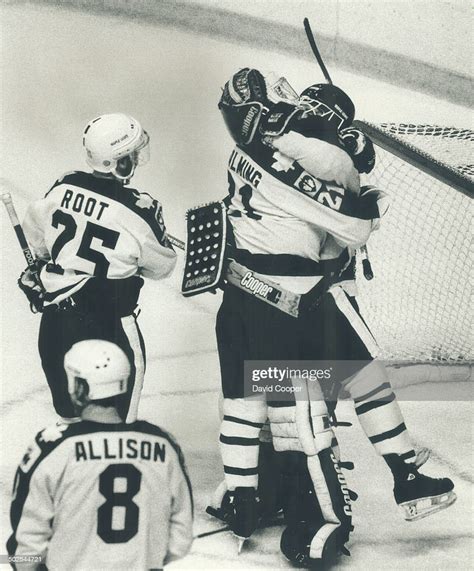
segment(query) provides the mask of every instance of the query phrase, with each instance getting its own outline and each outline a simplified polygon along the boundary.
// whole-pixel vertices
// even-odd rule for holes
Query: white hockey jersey
[[[89,173],[77,171],[65,175],[55,183],[45,197],[31,204],[27,211],[23,225],[30,246],[39,258],[51,260],[42,270],[40,276],[46,292],[45,305],[60,302],[83,287],[87,281],[93,277],[113,279],[123,279],[138,275],[154,279],[166,278],[173,270],[176,262],[176,255],[167,237],[160,204],[149,195],[124,186],[113,178],[99,178]]]
[[[351,262],[355,249],[365,244],[388,206],[386,194],[372,187],[360,195],[359,176],[346,152],[332,144],[291,132],[273,140],[273,149],[258,142],[243,148],[236,146],[232,152],[228,165],[229,196],[227,200],[229,221],[232,225],[238,260],[254,271],[271,276],[272,280],[297,293],[304,293],[313,287],[329,269],[347,267]]]
[[[141,421],[130,424],[104,424],[87,420],[67,427],[55,426],[40,432],[24,456],[15,476],[11,514],[12,534],[7,544],[9,555],[39,555],[50,571],[77,570],[113,570],[139,571],[162,568],[165,563],[184,556],[191,547],[193,510],[191,488],[181,451],[170,435],[154,425]]]

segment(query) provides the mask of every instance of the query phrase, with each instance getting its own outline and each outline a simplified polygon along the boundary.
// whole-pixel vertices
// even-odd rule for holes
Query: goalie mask
[[[127,391],[127,384],[131,369],[129,361],[123,350],[113,343],[105,340],[86,340],[74,344],[65,356],[64,365],[68,380],[68,390],[73,404],[82,408],[90,401],[99,400],[123,394]]]
[[[320,116],[339,131],[350,126],[354,120],[355,114],[355,108],[353,102],[345,92],[336,86],[329,84],[314,84],[303,91],[300,96],[299,102],[306,115],[312,115]]]
[[[134,174],[136,166],[147,163],[149,156],[149,136],[137,120],[130,116],[122,113],[113,113],[99,116],[88,123],[83,133],[83,143],[86,153],[86,160],[89,166],[99,173],[110,174],[127,183]]]
[[[283,102],[297,105],[299,102],[299,97],[296,91],[291,86],[287,79],[283,76],[279,76],[273,72],[264,73],[265,83],[266,81],[268,99],[273,103],[278,103]]]

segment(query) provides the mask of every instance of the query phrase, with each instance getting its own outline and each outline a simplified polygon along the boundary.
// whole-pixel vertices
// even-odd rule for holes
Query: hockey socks
[[[228,490],[234,490],[239,487],[252,488],[256,489],[258,485],[259,433],[266,419],[266,405],[261,406],[261,403],[244,401],[243,399],[225,399],[223,404],[224,412],[223,420],[221,425],[220,448],[224,469],[225,479]]]
[[[393,454],[403,455],[404,459],[414,458],[415,454],[404,420],[403,416],[395,396],[389,383],[385,382],[380,384],[367,393],[354,397],[355,409],[360,423],[364,431],[376,450],[380,455]]]

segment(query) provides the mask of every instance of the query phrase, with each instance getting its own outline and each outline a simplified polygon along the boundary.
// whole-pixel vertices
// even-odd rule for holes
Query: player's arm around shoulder
[[[53,532],[51,523],[54,517],[54,489],[53,476],[48,468],[48,457],[64,439],[63,433],[68,427],[53,426],[38,433],[33,441],[24,454],[16,472],[13,488],[10,516],[12,533],[7,543],[7,550],[9,555],[16,558],[21,562],[20,569],[30,571],[44,568],[48,546]]]
[[[261,127],[263,142],[285,155],[295,160],[310,174],[323,181],[331,181],[358,195],[360,185],[359,174],[355,167],[351,158],[341,144],[336,132],[331,132],[321,123],[317,117],[306,117],[304,113],[298,106],[281,103],[276,105],[265,118]]]
[[[134,205],[136,212],[147,224],[147,230],[141,239],[140,248],[140,257],[138,261],[139,273],[144,277],[156,280],[168,277],[173,271],[175,267],[177,256],[168,238],[163,215],[163,209],[160,202],[147,193],[133,190],[133,195],[135,200]]]
[[[350,157],[344,150],[333,144],[314,137],[309,137],[294,131],[289,132],[273,139],[272,144],[277,150],[295,160],[310,174],[321,180],[332,181],[353,193],[358,193],[360,185],[359,174],[355,168]]]

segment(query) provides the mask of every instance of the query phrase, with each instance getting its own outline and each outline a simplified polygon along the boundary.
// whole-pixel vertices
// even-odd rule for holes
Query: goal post
[[[368,243],[368,250],[375,278],[370,281],[364,279],[359,260],[357,266],[357,280],[361,310],[381,348],[381,358],[396,367],[416,365],[417,374],[432,379],[469,378],[473,354],[471,331],[472,326],[471,291],[472,274],[470,261],[472,206],[474,191],[474,130],[442,126],[387,123],[379,124],[357,121],[355,125],[371,138],[375,145],[377,157],[375,168],[367,180],[390,193],[391,205],[378,231],[374,232]],[[441,373],[419,367],[426,364],[438,366],[453,365]]]

